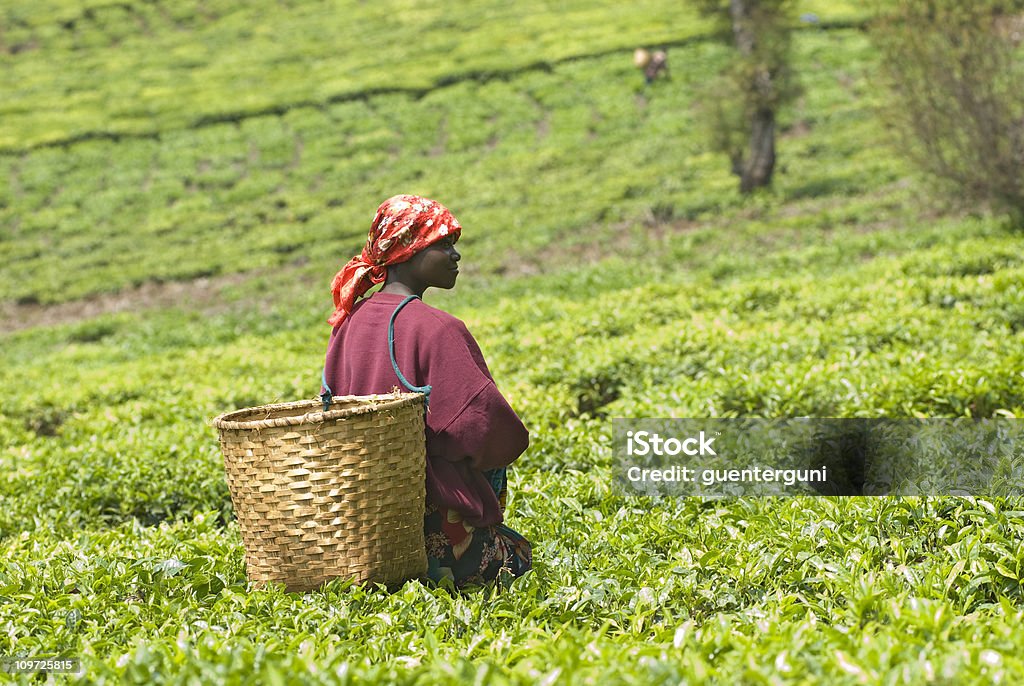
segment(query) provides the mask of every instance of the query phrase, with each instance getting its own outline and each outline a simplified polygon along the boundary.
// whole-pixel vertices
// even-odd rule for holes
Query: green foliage
[[[734,174],[741,176],[741,189],[745,192],[770,183],[775,161],[775,113],[796,99],[801,91],[791,60],[791,35],[796,19],[796,2],[792,0],[744,0],[728,2],[721,0],[694,0],[700,11],[716,21],[720,38],[733,47],[730,59],[717,78],[709,82],[703,89],[704,125],[709,131],[713,149],[729,156]]]
[[[467,235],[487,273],[504,267],[501,257],[512,250],[527,262],[554,240],[589,245],[594,231],[609,233],[620,221],[694,220],[739,203],[726,172],[710,154],[691,110],[703,75],[718,68],[725,56],[715,47],[700,43],[673,50],[674,79],[642,99],[633,92],[641,83],[625,52],[562,64],[550,71],[530,70],[509,81],[459,82],[417,98],[400,93],[311,108],[163,133],[159,140],[92,141],[0,158],[0,178],[12,179],[0,208],[0,223],[12,229],[0,234],[0,299],[51,304],[147,284],[307,264],[327,272],[357,250],[378,199],[403,188],[442,198],[470,230]],[[776,179],[785,189],[813,177],[841,189],[876,187],[895,177],[860,141],[879,135],[864,114],[859,91],[842,87],[843,78],[858,78],[871,62],[863,40],[849,32],[838,51],[828,34],[802,35],[796,50],[817,68],[806,112],[780,112],[780,125],[808,128],[808,134],[786,142],[791,181]],[[843,124],[842,141],[816,124]],[[836,161],[851,154],[858,164],[841,165]]]
[[[1024,36],[1024,21],[1020,18],[1024,3],[993,0],[965,3],[948,0],[900,0],[876,21],[871,32],[882,56],[879,83],[891,93],[879,109],[890,126],[897,149],[961,203],[969,205],[987,204],[1000,211],[1011,212],[1018,224],[1024,220],[1024,67],[1019,57]]]
[[[700,12],[715,22],[717,38],[735,49],[725,74],[732,90],[737,93],[745,93],[747,97],[739,98],[749,115],[752,110],[762,107],[777,109],[793,100],[800,93],[791,64],[791,35],[796,24],[798,3],[794,0],[747,0],[741,3],[745,9],[745,14],[736,16],[731,11],[732,3],[726,0],[692,0]],[[767,73],[772,83],[772,88],[756,88],[759,73]],[[738,46],[739,34],[745,32],[751,34],[750,46]]]
[[[631,498],[613,491],[609,418],[617,416],[1018,416],[1024,415],[1024,266],[1017,237],[989,216],[941,216],[925,204],[906,167],[879,148],[866,75],[878,58],[860,32],[828,29],[796,33],[792,56],[805,78],[805,95],[778,113],[788,155],[771,191],[741,199],[693,124],[694,91],[727,58],[720,47],[698,39],[672,48],[673,80],[641,93],[628,57],[635,40],[688,39],[709,27],[681,21],[676,4],[563,3],[555,14],[473,2],[454,15],[440,5],[279,4],[255,9],[232,0],[168,3],[38,0],[3,5],[3,23],[4,135],[27,149],[0,157],[0,301],[61,302],[72,320],[0,334],[0,656],[81,655],[87,683],[924,683],[1014,683],[1024,678],[1022,508],[1020,498],[718,499]],[[463,283],[426,299],[468,322],[500,386],[531,430],[531,449],[512,469],[509,523],[535,542],[536,569],[504,593],[484,587],[459,596],[411,582],[394,593],[337,581],[307,596],[248,588],[211,417],[229,409],[315,395],[327,334],[329,276],[358,248],[376,202],[399,189],[437,195],[466,225]],[[206,280],[145,310],[89,316],[85,296],[198,276]],[[382,40],[390,23],[423,28],[421,42]],[[416,92],[373,88],[386,73]],[[498,64],[518,40],[518,64]],[[359,49],[337,50],[339,35]]]
[[[271,8],[238,0],[106,3],[86,7],[74,0],[16,0],[0,9],[0,89],[0,152],[23,151],[39,146],[91,139],[159,138],[166,131],[217,123],[232,123],[261,114],[280,114],[299,107],[326,107],[387,91],[419,96],[437,87],[464,80],[485,80],[539,66],[550,68],[568,59],[617,49],[625,51],[644,41],[672,42],[698,35],[703,27],[675,3],[641,0],[627,5],[611,0],[566,0],[521,6],[495,0],[478,0],[453,11],[444,2],[377,4],[348,2],[280,3]]]
[[[628,498],[612,491],[609,416],[987,416],[1024,413],[1022,261],[1015,238],[989,220],[904,223],[901,232],[863,233],[858,224],[879,208],[827,207],[818,215],[785,218],[795,205],[786,203],[749,218],[637,246],[645,258],[605,260],[599,264],[427,296],[468,322],[504,391],[532,430],[531,449],[514,468],[510,523],[536,542],[537,570],[501,596],[484,589],[459,598],[412,583],[395,594],[340,583],[312,596],[248,590],[210,417],[227,409],[314,395],[326,335],[323,297],[281,275],[264,284],[275,300],[209,316],[173,309],[27,331],[3,339],[5,412],[0,422],[0,625],[0,653],[82,653],[89,679],[168,680],[201,674],[228,683],[244,674],[285,674],[304,682],[477,678],[524,684],[556,672],[581,680],[717,679],[724,684],[753,678],[844,683],[940,673],[962,683],[1024,674],[1019,660],[1022,559],[1019,500],[927,499],[674,500]],[[820,228],[830,215],[836,228],[822,241]]]

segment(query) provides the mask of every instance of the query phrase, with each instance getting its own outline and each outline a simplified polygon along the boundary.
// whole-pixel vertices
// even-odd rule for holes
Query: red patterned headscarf
[[[360,255],[353,257],[335,276],[331,286],[336,310],[327,322],[337,328],[351,311],[357,299],[374,285],[386,281],[387,266],[404,262],[421,250],[438,241],[450,237],[457,241],[461,233],[461,226],[448,209],[435,201],[413,195],[395,195],[379,206],[369,232],[367,242]]]

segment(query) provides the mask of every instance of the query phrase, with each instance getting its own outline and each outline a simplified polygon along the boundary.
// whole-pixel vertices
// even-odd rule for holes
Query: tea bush
[[[534,12],[510,33],[485,17],[514,15],[514,8],[470,2],[457,16],[421,3],[401,20],[424,22],[425,43],[325,55],[334,9],[283,2],[260,14],[235,2],[88,4],[49,0],[4,6],[5,88],[0,161],[0,301],[75,305],[138,284],[220,275],[203,298],[20,328],[0,335],[0,656],[81,655],[86,683],[770,683],[1013,683],[1023,677],[1024,511],[1019,498],[679,498],[626,496],[612,486],[611,417],[1020,416],[1024,413],[1024,270],[1019,237],[988,215],[945,215],[923,201],[921,184],[877,145],[863,75],[876,58],[860,32],[833,28],[801,30],[794,41],[807,95],[783,115],[781,170],[772,191],[741,200],[722,165],[691,130],[689,88],[722,56],[672,7],[562,3],[565,14]],[[531,429],[531,447],[512,470],[509,523],[535,542],[536,569],[505,592],[483,587],[458,595],[410,581],[395,592],[338,581],[307,595],[249,588],[211,417],[230,409],[315,395],[328,332],[330,275],[361,243],[375,202],[407,188],[450,203],[465,226],[463,279],[455,290],[425,298],[468,322],[505,394]],[[622,50],[638,39],[688,41],[672,49],[673,81],[643,92]],[[81,85],[111,94],[109,122],[81,103],[56,109],[56,86],[106,58],[112,61]],[[357,47],[379,42],[397,5],[349,8],[364,30]],[[409,92],[373,90],[380,57],[407,67]],[[470,26],[479,30],[445,60],[409,62]],[[529,34],[520,62],[499,69],[496,56]],[[276,79],[311,56],[321,59],[308,78]],[[61,75],[43,64],[74,55],[81,62]],[[560,43],[549,28],[568,15],[576,24]],[[249,100],[224,87],[232,78],[251,87]],[[845,5],[825,21],[859,17]],[[363,96],[332,100],[347,87]]]

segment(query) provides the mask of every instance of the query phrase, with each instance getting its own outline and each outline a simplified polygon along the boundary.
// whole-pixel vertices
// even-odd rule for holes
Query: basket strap
[[[322,375],[322,386],[323,390],[320,396],[320,398],[323,404],[323,411],[327,412],[332,401],[333,394],[331,389],[327,383],[326,376],[326,367],[323,368]]]
[[[407,297],[398,305],[390,319],[388,327],[388,342],[390,357],[394,371],[405,388],[412,392],[416,392],[424,394],[424,406],[426,407],[429,403],[429,399],[432,388],[430,385],[418,386],[412,385],[406,378],[399,369],[395,355],[394,338],[394,322],[399,312],[410,302],[420,297],[414,294]]]
[[[400,303],[390,318],[388,328],[388,342],[390,358],[395,372],[402,384],[410,391],[424,393],[424,407],[428,405],[432,387],[428,385],[419,387],[411,384],[401,372],[398,366],[394,350],[394,321],[401,309],[414,299],[419,299],[418,295],[410,295]],[[326,367],[322,372],[322,384],[323,392],[319,395],[323,405],[323,411],[327,412],[332,401],[333,393],[326,380]]]

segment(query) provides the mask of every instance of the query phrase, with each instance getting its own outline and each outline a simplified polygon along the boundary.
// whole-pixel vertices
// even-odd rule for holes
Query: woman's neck
[[[416,295],[422,299],[423,292],[422,289],[418,292],[406,284],[396,281],[386,283],[378,292],[405,296],[412,295]]]

